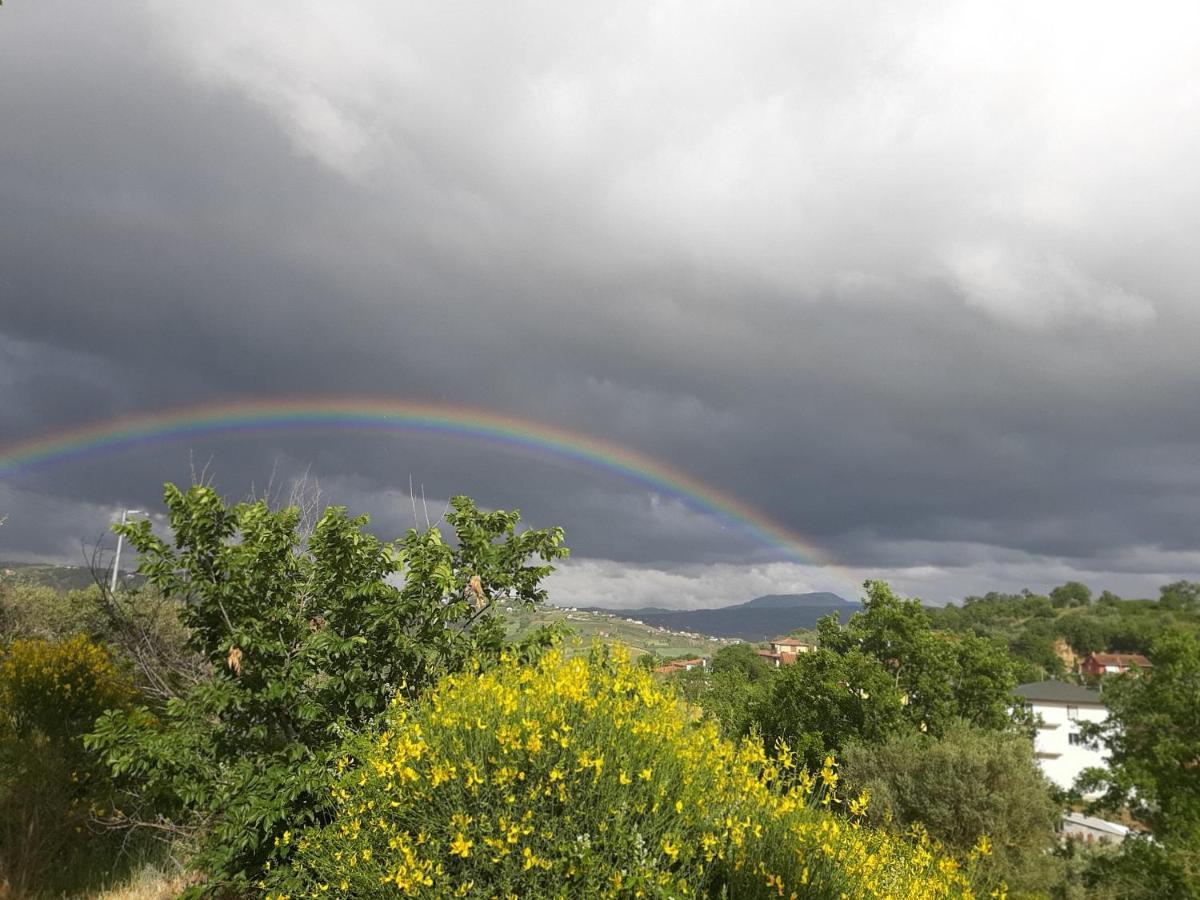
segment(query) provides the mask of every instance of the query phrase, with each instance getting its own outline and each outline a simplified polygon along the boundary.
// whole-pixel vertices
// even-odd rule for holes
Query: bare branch
[[[148,608],[148,598],[142,593],[126,597],[124,601],[110,589],[111,565],[105,564],[102,540],[98,540],[90,551],[85,543],[83,550],[88,569],[99,594],[100,606],[115,644],[135,665],[150,696],[163,701],[179,696],[178,686],[199,684],[203,677],[204,665],[202,661],[164,639],[161,632],[174,609],[161,597],[156,605]],[[138,603],[143,609],[134,609],[133,602]]]

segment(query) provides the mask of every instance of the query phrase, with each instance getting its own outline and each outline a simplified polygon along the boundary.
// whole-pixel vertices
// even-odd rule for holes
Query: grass
[[[179,895],[189,883],[187,878],[178,872],[176,868],[157,864],[148,864],[139,868],[119,883],[87,895],[85,900],[169,900]]]

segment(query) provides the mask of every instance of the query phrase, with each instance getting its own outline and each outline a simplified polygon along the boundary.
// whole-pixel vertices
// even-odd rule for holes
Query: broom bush
[[[288,830],[279,838],[270,876],[262,884],[269,900],[303,897],[880,897],[931,898],[972,896],[966,872],[921,836],[899,836],[861,824],[866,797],[841,802],[836,795],[838,776],[831,759],[816,775],[801,769],[786,744],[768,758],[759,740],[730,741],[617,651],[567,659],[554,649],[533,664],[506,657],[495,667],[448,676],[419,701],[396,701],[379,730],[350,739],[332,787],[333,819],[322,827]]]

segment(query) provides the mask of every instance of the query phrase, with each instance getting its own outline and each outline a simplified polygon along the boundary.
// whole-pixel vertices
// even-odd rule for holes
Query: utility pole
[[[118,540],[114,559],[113,568],[110,586],[110,592],[115,594],[117,586],[120,559],[123,540],[123,535],[118,532]],[[123,509],[121,517],[121,526],[125,525],[129,514],[137,514],[141,512],[140,510]]]

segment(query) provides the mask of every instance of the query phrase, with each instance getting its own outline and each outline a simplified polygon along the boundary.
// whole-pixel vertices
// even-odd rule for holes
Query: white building
[[[1091,767],[1104,767],[1107,757],[1102,749],[1085,746],[1079,727],[1085,722],[1102,722],[1107,719],[1107,711],[1099,691],[1059,681],[1042,681],[1018,686],[1014,693],[1023,700],[1041,720],[1035,739],[1035,754],[1045,775],[1061,788],[1070,788],[1082,770]]]
[[[1073,811],[1064,814],[1061,821],[1060,833],[1065,837],[1073,838],[1089,844],[1098,843],[1107,843],[1120,844],[1131,831],[1130,827]]]

